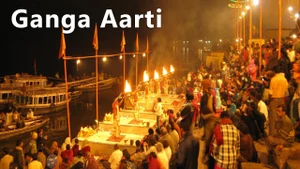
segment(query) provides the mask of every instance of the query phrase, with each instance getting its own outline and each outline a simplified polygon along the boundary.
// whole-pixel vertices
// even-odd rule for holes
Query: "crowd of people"
[[[89,145],[81,146],[76,138],[74,145],[68,137],[60,148],[55,141],[50,148],[46,146],[47,136],[43,136],[43,130],[32,133],[32,139],[29,143],[30,147],[27,151],[23,148],[24,144],[21,140],[17,141],[15,149],[10,151],[6,148],[2,149],[4,154],[1,160],[0,169],[8,169],[12,166],[22,169],[24,168],[33,169],[39,168],[44,169],[88,168],[92,169],[102,167],[109,169],[194,169],[198,168],[198,162],[200,145],[200,140],[193,136],[193,130],[200,128],[204,128],[201,139],[205,145],[204,155],[200,162],[208,165],[209,169],[233,169],[240,168],[243,162],[260,162],[254,143],[256,141],[267,146],[270,154],[274,153],[274,149],[281,150],[285,147],[291,147],[296,142],[300,140],[299,100],[300,96],[298,85],[300,78],[300,51],[294,48],[298,42],[287,39],[283,46],[279,47],[275,40],[271,40],[262,46],[263,54],[261,67],[259,67],[259,53],[260,47],[254,44],[247,46],[240,50],[233,47],[227,51],[221,66],[210,64],[209,66],[201,65],[199,69],[188,72],[187,76],[179,80],[170,79],[161,83],[161,93],[175,93],[185,97],[185,102],[182,108],[177,112],[172,109],[164,109],[162,105],[162,98],[157,97],[152,111],[157,112],[157,125],[153,128],[149,128],[148,133],[142,140],[136,140],[136,151],[132,153],[125,149],[121,151],[118,144],[114,145],[114,150],[110,156],[97,159],[91,154]],[[278,57],[278,50],[281,50],[281,57]]]

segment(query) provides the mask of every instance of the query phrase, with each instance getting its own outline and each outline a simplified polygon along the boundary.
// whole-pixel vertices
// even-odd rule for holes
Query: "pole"
[[[240,18],[239,22],[240,23],[239,26],[240,26],[240,36],[239,36],[240,39],[239,39],[240,41],[239,42],[240,42],[240,50],[242,46],[242,40],[244,41],[244,39],[242,39],[242,24],[243,24],[243,21],[242,18]],[[242,10],[241,10],[242,11]],[[242,17],[242,16],[241,17]]]
[[[98,56],[97,58],[96,56],[95,62],[96,79],[96,120],[100,120],[98,119],[99,113],[99,108],[98,106],[99,102],[98,98],[99,100],[99,96],[98,89],[99,91],[98,87],[99,88],[98,84],[99,80],[98,67]],[[95,55],[97,56],[98,55],[98,51],[99,50],[95,49]]]
[[[249,12],[249,18],[250,16],[249,21],[249,48],[250,50],[249,55],[250,57],[249,58],[251,61],[252,57],[252,45],[251,47],[252,43],[252,7],[250,7]]]
[[[260,0],[260,45],[259,60],[259,74],[261,77],[261,73],[262,69],[261,71],[262,61],[262,0]]]
[[[138,52],[136,52],[136,87],[137,89],[138,79]]]
[[[124,88],[125,90],[125,85],[126,81],[125,78],[126,80],[125,74],[126,66],[125,68],[126,64],[126,58],[125,53],[125,49],[124,47],[123,54],[123,60],[124,58],[123,63],[123,82]]]
[[[149,52],[149,48],[148,35],[146,38],[146,61],[147,73],[149,73],[148,61],[149,57],[148,59]]]
[[[70,120],[70,116],[69,101],[69,97],[68,86],[67,71],[67,64],[66,57],[62,58],[64,59],[64,71],[65,81],[66,97],[66,105],[67,111],[68,127],[68,132],[70,139],[72,139],[71,134]]]
[[[245,20],[246,16],[244,14],[243,19],[243,42],[244,48],[246,45],[246,24]]]
[[[278,6],[279,4],[278,11],[278,59],[282,58],[281,57],[281,42],[282,44],[281,37],[282,21],[282,16],[281,18],[282,14],[282,0],[278,0]]]

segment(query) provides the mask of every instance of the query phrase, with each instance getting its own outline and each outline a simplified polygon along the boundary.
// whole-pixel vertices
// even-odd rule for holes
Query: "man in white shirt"
[[[262,94],[257,93],[257,97],[256,95],[257,98],[256,98],[258,102],[258,103],[257,107],[258,105],[258,110],[259,112],[264,114],[266,119],[266,123],[268,123],[268,108],[264,101],[262,101]]]
[[[4,147],[6,148],[3,148],[4,156],[1,158],[0,163],[0,169],[9,169],[10,167],[10,163],[13,162],[13,156],[10,155],[9,152],[8,148]]]
[[[113,169],[118,169],[119,167],[119,165],[123,155],[123,153],[120,149],[118,144],[116,144],[115,143],[114,150],[110,156],[108,161],[110,164],[110,168]]]
[[[295,50],[293,50],[293,45],[291,44],[288,46],[287,53],[290,60],[290,62],[295,62]]]

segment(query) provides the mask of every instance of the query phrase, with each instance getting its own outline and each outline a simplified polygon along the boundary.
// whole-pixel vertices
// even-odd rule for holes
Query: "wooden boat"
[[[14,94],[15,96],[15,107],[20,108],[21,112],[28,112],[30,108],[31,109],[33,110],[35,115],[48,114],[48,113],[57,112],[66,108],[67,101],[66,100],[66,93],[65,88],[53,87],[51,88],[46,88],[37,90],[25,91],[27,92],[18,91]],[[70,96],[68,102],[72,101],[71,100],[71,97]]]
[[[25,122],[25,127],[17,129],[15,124],[9,125],[5,127],[9,130],[4,131],[0,131],[0,141],[6,140],[14,137],[18,135],[24,134],[26,133],[35,131],[41,127],[43,127],[50,119],[48,118],[44,118],[46,119],[39,119],[31,121]]]
[[[110,78],[108,79],[99,81],[98,84],[98,90],[101,91],[111,89],[112,87],[115,83],[117,79],[118,78]],[[84,92],[95,92],[96,88],[96,82],[92,82],[94,83],[90,83],[78,86],[78,87],[75,88],[81,90]]]
[[[54,83],[48,83],[47,78],[43,76],[23,75],[15,74],[17,75],[8,75],[3,78],[4,82],[0,84],[0,110],[4,110],[10,106],[8,105],[14,101],[14,91],[19,90],[25,91],[26,90],[32,90],[39,89],[47,87],[51,87]]]
[[[74,87],[82,85],[87,83],[94,82],[96,78],[94,77],[90,77],[92,78],[88,78],[74,81],[68,82],[68,87]],[[65,87],[65,83],[60,83],[55,86],[59,87]]]
[[[74,91],[70,91],[70,97],[72,101],[77,100],[82,94],[83,93],[82,90],[78,90]]]

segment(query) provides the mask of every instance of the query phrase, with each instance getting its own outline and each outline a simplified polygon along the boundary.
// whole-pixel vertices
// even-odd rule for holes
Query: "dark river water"
[[[95,92],[90,92],[86,93],[83,93],[77,101],[70,101],[70,110],[71,132],[71,136],[72,138],[76,137],[81,127],[90,125],[91,126],[95,125],[96,109],[95,110],[96,105],[95,102],[96,98],[95,96]],[[65,110],[47,115],[51,119],[43,128],[45,133],[48,137],[47,146],[50,147],[53,141],[57,141],[61,145],[64,141],[64,139],[68,136],[67,113],[65,108]],[[121,90],[121,86],[116,85],[112,89],[104,91],[99,91],[99,120],[103,120],[104,114],[111,111],[111,106],[114,99],[120,94]],[[9,139],[10,140],[0,141],[0,152],[5,146],[11,149],[15,147],[16,141],[20,139],[24,141],[25,147],[30,141],[31,137],[30,132],[22,135],[18,135],[17,137]],[[85,105],[86,103],[90,103],[91,105],[88,109]]]

